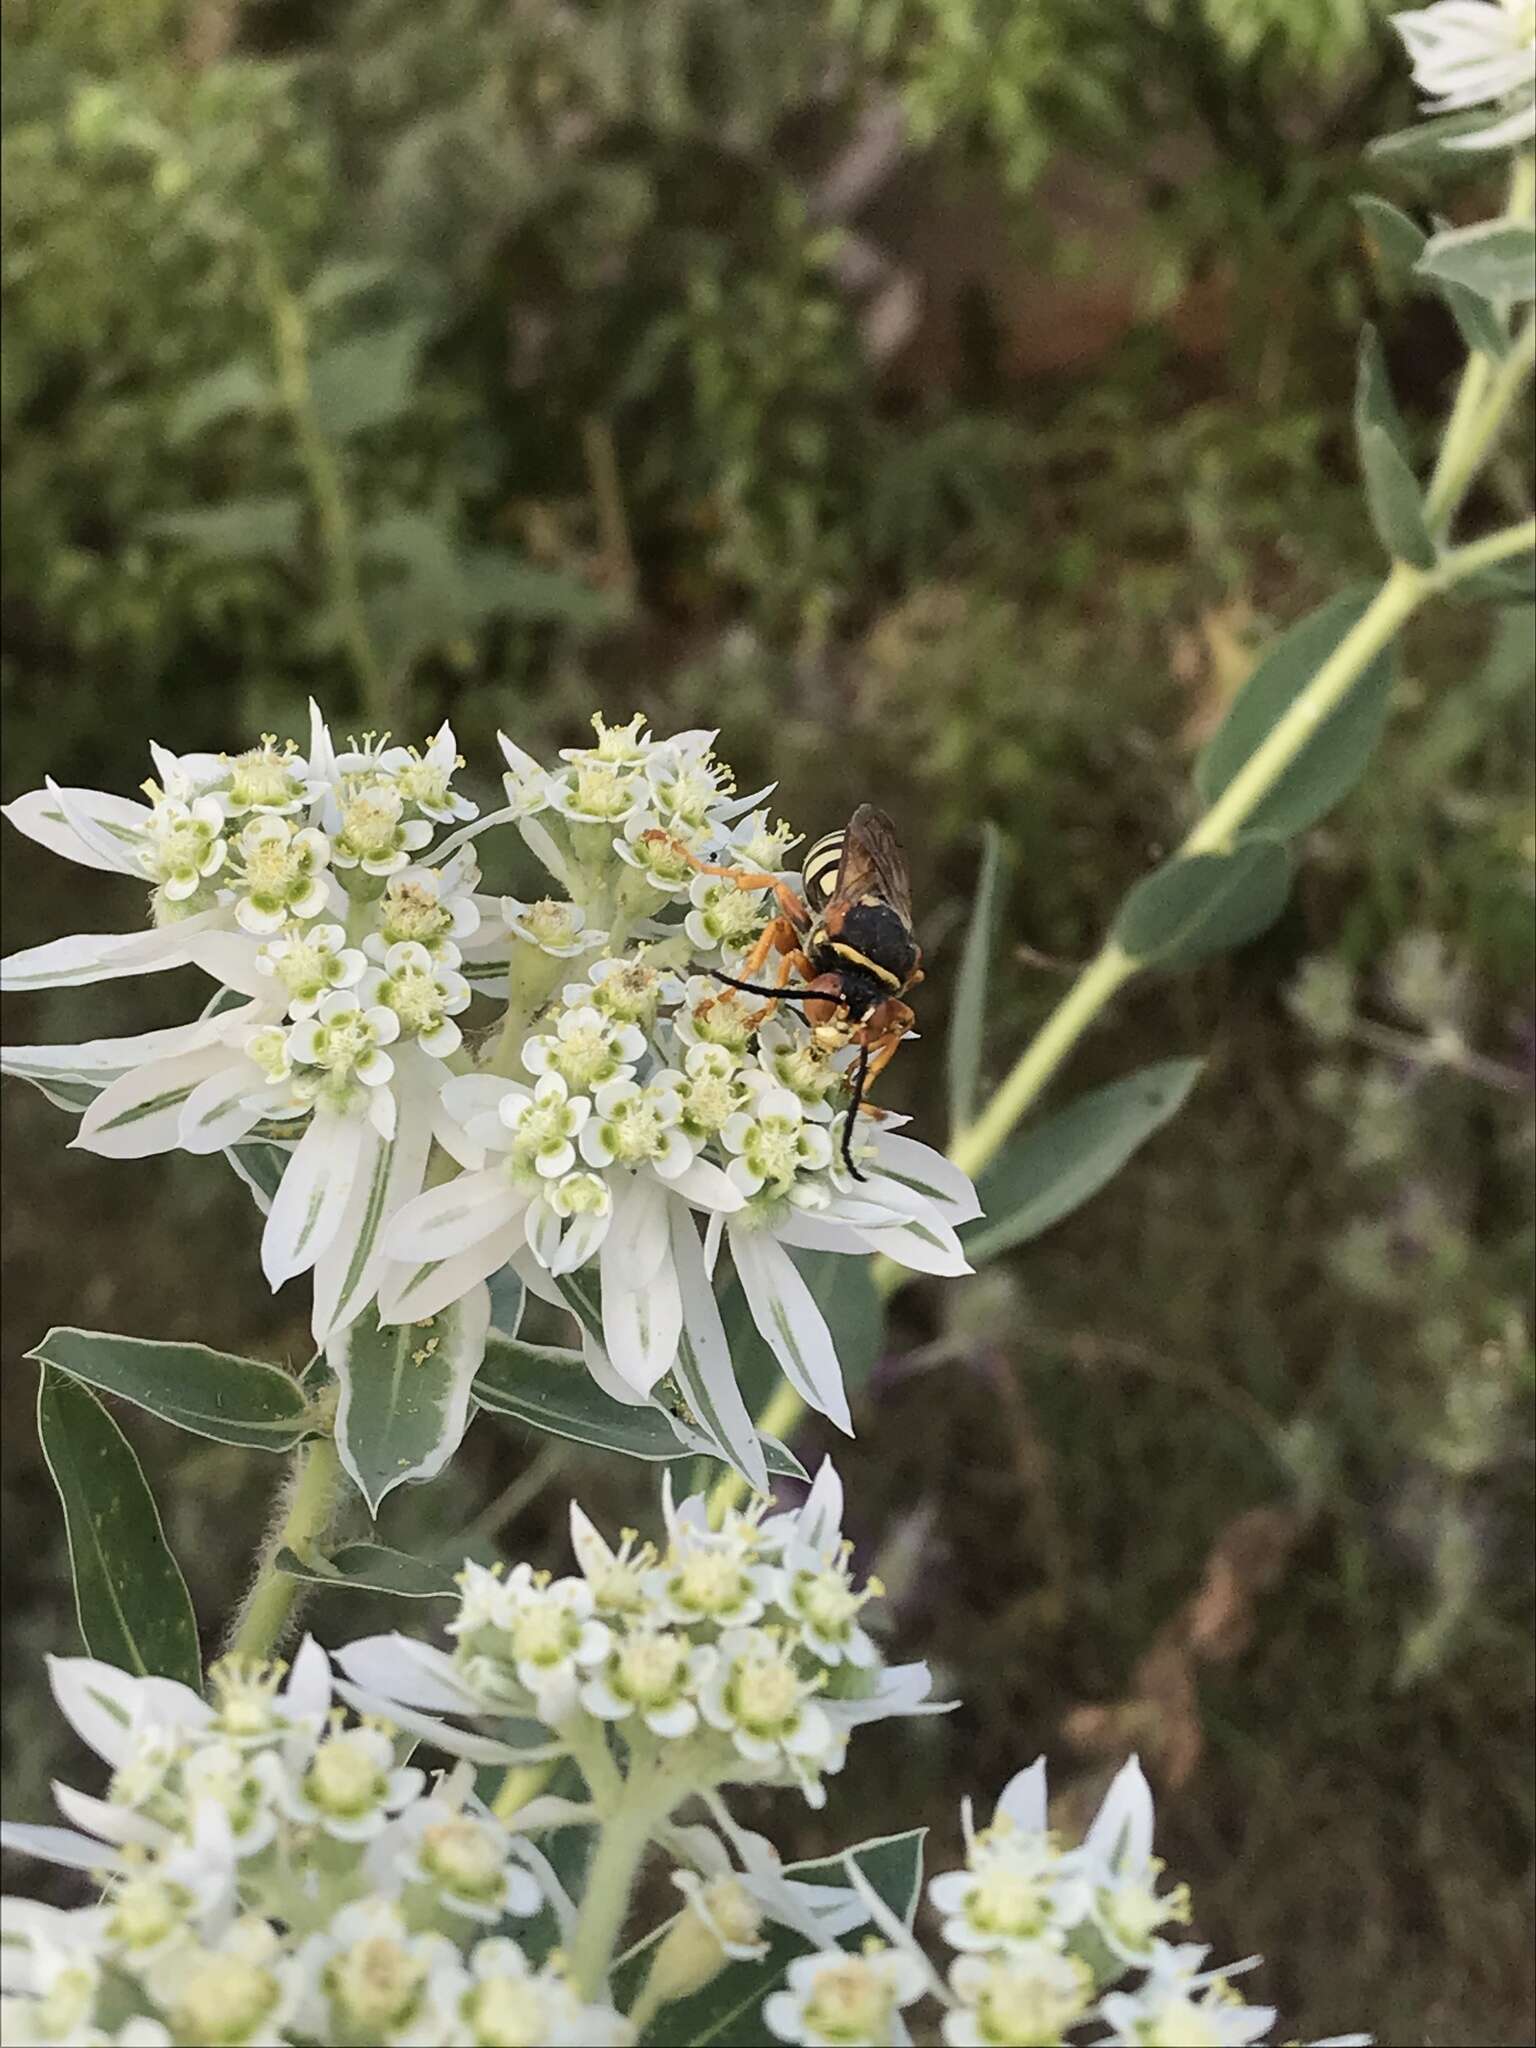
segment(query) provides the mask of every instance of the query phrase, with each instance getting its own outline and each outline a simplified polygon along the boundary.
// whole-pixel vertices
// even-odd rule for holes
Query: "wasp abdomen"
[[[910,931],[896,911],[879,901],[863,901],[849,905],[834,921],[829,920],[816,935],[811,956],[820,973],[850,967],[866,970],[887,990],[899,992],[910,980],[918,963],[918,949]]]

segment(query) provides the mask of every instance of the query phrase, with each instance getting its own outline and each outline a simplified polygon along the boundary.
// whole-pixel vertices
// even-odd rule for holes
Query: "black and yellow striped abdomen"
[[[845,831],[839,830],[821,837],[807,852],[802,863],[802,884],[807,903],[815,910],[825,905],[833,895],[842,858],[845,839]]]

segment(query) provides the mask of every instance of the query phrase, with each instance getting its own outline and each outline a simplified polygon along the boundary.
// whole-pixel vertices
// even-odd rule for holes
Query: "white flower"
[[[594,1004],[586,1003],[563,1009],[552,1032],[532,1037],[521,1048],[522,1065],[535,1077],[551,1071],[561,1076],[573,1092],[587,1093],[610,1081],[631,1079],[647,1043],[639,1027],[605,1016]]]
[[[663,1506],[670,1541],[665,1556],[646,1576],[645,1589],[654,1611],[669,1623],[725,1628],[747,1626],[760,1620],[776,1586],[774,1570],[757,1559],[757,1527],[738,1515],[727,1529],[711,1530],[703,1497],[695,1497],[673,1511],[669,1472],[663,1478]]]
[[[640,1545],[637,1530],[622,1531],[620,1546],[616,1551],[607,1543],[574,1499],[570,1504],[571,1543],[581,1571],[592,1591],[595,1612],[606,1620],[629,1620],[646,1612],[650,1600],[646,1588],[647,1575],[657,1556],[653,1544]]]
[[[672,1881],[684,1895],[687,1913],[698,1922],[712,1939],[722,1959],[734,1961],[758,1961],[767,1955],[769,1945],[762,1931],[765,1916],[761,1906],[741,1878],[731,1872],[706,1879],[688,1870],[673,1871]]]
[[[540,764],[503,734],[497,733],[498,743],[509,767],[503,778],[510,813],[516,818],[532,816],[549,807],[550,795],[550,775]]]
[[[414,1800],[398,1817],[379,1844],[376,1857],[408,1886],[424,1888],[434,1903],[453,1915],[494,1926],[505,1914],[524,1918],[540,1912],[544,1896],[532,1873],[512,1858],[510,1834],[485,1810],[471,1811],[445,1797]]]
[[[234,845],[228,873],[236,892],[235,917],[243,930],[264,936],[278,933],[290,919],[308,920],[319,915],[330,903],[325,871],[337,855],[324,833],[312,828],[295,829],[286,817],[263,814],[251,818],[241,829]]]
[[[388,876],[408,866],[413,856],[431,843],[434,828],[425,818],[407,818],[408,801],[397,781],[370,764],[359,773],[343,773],[334,797],[337,822],[331,834],[331,859],[338,869],[360,868],[367,876]]]
[[[707,1646],[693,1646],[685,1633],[641,1624],[613,1643],[604,1661],[580,1689],[581,1705],[599,1720],[621,1722],[636,1715],[652,1733],[671,1740],[691,1735],[699,1724],[698,1691],[715,1666],[715,1651]]]
[[[942,1936],[952,1948],[979,1953],[995,1951],[1029,1957],[1042,1946],[1060,1949],[1090,1908],[1090,1887],[1081,1856],[1063,1852],[1047,1827],[1045,1771],[1043,1758],[1012,1778],[1000,1796],[991,1826],[979,1832],[974,1828],[969,1799],[961,1807],[968,1867],[936,1877],[928,1887],[930,1901],[943,1917]]]
[[[259,948],[255,963],[257,972],[273,978],[286,993],[288,1014],[296,1019],[312,1016],[325,996],[336,990],[354,987],[368,966],[364,950],[347,946],[343,926],[329,922],[307,925],[293,924]]]
[[[607,932],[587,927],[585,912],[578,905],[547,898],[528,904],[508,896],[500,900],[501,912],[508,929],[514,937],[554,958],[574,958],[583,953],[600,949],[607,941]]]
[[[382,1831],[391,1815],[418,1797],[426,1781],[421,1769],[396,1765],[392,1740],[380,1727],[342,1727],[338,1714],[336,1727],[318,1744],[303,1776],[283,1786],[283,1807],[292,1819],[312,1825],[338,1841],[356,1843],[371,1841]]]
[[[308,809],[324,795],[324,779],[311,774],[308,763],[290,741],[280,745],[274,735],[264,735],[259,746],[230,757],[222,757],[216,762],[201,756],[216,773],[217,800],[231,819],[252,813],[290,816]],[[187,779],[187,764],[197,762],[200,757],[188,757],[179,767],[178,781]]]
[[[695,1151],[681,1126],[682,1100],[671,1071],[663,1070],[644,1086],[626,1077],[606,1082],[594,1093],[592,1118],[581,1128],[580,1146],[582,1157],[593,1167],[649,1165],[665,1179],[677,1179],[694,1161]]]
[[[218,2042],[232,2048],[279,2048],[296,2013],[304,1977],[298,1961],[284,1954],[277,1932],[265,1921],[249,1915],[235,1922],[216,1943],[176,1946],[148,1972],[149,1988],[178,2042]]]
[[[395,1014],[401,1036],[415,1041],[430,1057],[443,1060],[458,1050],[463,1034],[453,1018],[468,1007],[471,997],[468,982],[451,967],[435,959],[425,946],[415,941],[398,941],[387,949],[381,966],[370,969],[360,981],[358,1001],[370,1009],[380,1004]]]
[[[787,855],[804,838],[782,820],[770,828],[767,809],[761,809],[739,820],[732,830],[728,847],[721,862],[739,865],[750,870],[782,876],[788,872],[785,866]]]
[[[1082,1961],[1039,1943],[1033,1948],[1018,1947],[1005,1954],[960,1956],[952,1967],[948,1983],[958,2004],[943,2017],[943,2038],[949,2048],[1001,2048],[1001,2044],[1048,2044],[1060,2042],[1068,2029],[1087,2015],[1094,1997],[1094,1974]]]
[[[751,1094],[740,1054],[727,1045],[703,1041],[689,1044],[683,1058],[682,1072],[676,1084],[682,1103],[680,1124],[689,1137],[702,1144],[719,1138],[726,1124],[750,1105]]]
[[[631,2038],[625,2022],[609,2007],[582,2003],[555,1959],[534,1971],[518,1946],[503,1936],[477,1942],[469,1957],[467,1976],[455,1974],[453,2010],[458,2029],[451,2038],[478,2048],[613,2048]]]
[[[771,902],[764,893],[741,888],[734,881],[696,873],[688,889],[690,909],[684,920],[684,930],[699,952],[730,957],[745,953],[756,941],[772,916]]]
[[[1449,146],[1464,149],[1522,147],[1536,138],[1536,7],[1531,0],[1436,0],[1436,4],[1396,14],[1391,18],[1409,53],[1417,86],[1430,96],[1423,111],[1437,116],[1485,105],[1498,105],[1502,118],[1452,140]]]
[[[777,2039],[807,2048],[893,2048],[908,2037],[898,2015],[927,1989],[925,1973],[915,1959],[901,1950],[873,1944],[858,1956],[838,1950],[797,1958],[787,1966],[787,1987],[763,2001],[763,2021]]]
[[[660,1004],[678,1001],[683,985],[675,974],[651,961],[643,948],[636,956],[624,958],[603,958],[594,962],[589,970],[587,984],[568,984],[561,993],[566,1006],[592,1003],[611,1019],[649,1029],[655,1022]]]
[[[425,817],[445,824],[478,816],[478,806],[450,788],[455,771],[464,765],[450,724],[445,721],[423,752],[413,747],[389,747],[378,758],[378,772],[388,776],[405,802],[414,806]]]
[[[751,1045],[763,1006],[763,1000],[721,984],[706,976],[691,976],[684,988],[684,1007],[670,1021],[678,1039],[688,1045],[715,1044],[743,1056]]]
[[[857,1619],[865,1605],[884,1591],[877,1578],[856,1593],[852,1585],[851,1545],[841,1539],[842,1485],[829,1459],[823,1461],[812,1490],[797,1516],[782,1518],[782,1551],[771,1581],[772,1597],[782,1613],[797,1627],[801,1644],[825,1666],[845,1663],[862,1671],[879,1663],[877,1648]]]
[[[286,1048],[295,1068],[294,1093],[304,1103],[342,1115],[372,1108],[368,1094],[381,1089],[394,1076],[395,1062],[384,1049],[401,1036],[401,1021],[395,1010],[380,1003],[364,1008],[357,994],[342,988],[320,999],[314,1014],[293,1025]]]
[[[572,764],[632,770],[643,767],[659,745],[647,732],[645,715],[637,711],[624,726],[609,726],[602,713],[593,713],[590,721],[597,736],[596,743],[591,746],[559,749],[560,758]]]
[[[626,865],[644,875],[649,883],[662,894],[675,896],[688,891],[698,871],[679,849],[679,843],[704,858],[707,837],[670,823],[663,827],[656,813],[643,808],[627,816],[621,833],[612,840],[613,850]]]
[[[825,1798],[816,1773],[837,1767],[841,1755],[834,1728],[815,1697],[823,1680],[803,1677],[790,1646],[776,1632],[762,1628],[727,1629],[719,1639],[717,1660],[700,1696],[701,1711],[710,1725],[728,1735],[738,1754],[755,1768],[786,1773],[800,1783],[809,1803],[820,1806]]]
[[[1114,2031],[1104,2038],[1104,2048],[1247,2048],[1267,2035],[1276,2021],[1275,2008],[1248,2005],[1217,1971],[1197,1974],[1197,1964],[1207,1951],[1201,1948],[1174,1948],[1158,1943],[1143,1983],[1133,1992],[1110,1991],[1100,2000],[1099,2015]]]
[[[194,896],[201,886],[223,868],[230,848],[224,835],[225,813],[218,800],[210,796],[197,797],[189,803],[162,796],[151,783],[145,787],[154,794],[152,811],[137,858],[142,869],[168,902],[180,903]]]
[[[559,1726],[575,1708],[578,1687],[584,1674],[600,1664],[610,1648],[610,1630],[594,1616],[595,1600],[586,1579],[568,1578],[542,1583],[524,1568],[513,1577],[511,1610],[505,1623],[506,1654],[521,1685],[534,1701],[538,1718],[548,1726]]]
[[[466,852],[452,858],[441,870],[411,865],[389,876],[376,908],[377,928],[362,941],[368,956],[381,962],[392,945],[404,942],[420,943],[440,966],[452,968],[460,964],[460,942],[473,938],[481,926],[481,911],[473,893],[479,871]]]
[[[1151,1790],[1135,1756],[1118,1771],[1083,1842],[1082,1856],[1092,1892],[1093,1919],[1109,1946],[1129,1965],[1142,1966],[1155,1946],[1154,1931],[1170,1921],[1187,1921],[1190,1910],[1188,1888],[1180,1885],[1160,1895],[1155,1888],[1164,1864],[1152,1855],[1153,1809]]]
[[[377,1897],[349,1904],[336,1914],[327,1932],[309,1938],[300,1954],[309,1985],[297,2022],[299,2031],[310,2038],[387,2044],[387,2048],[434,2048],[449,2038],[450,2013],[443,1994],[457,1976],[458,1956],[450,1940],[438,1933],[410,1933],[397,1904]]]
[[[749,1087],[750,1105],[727,1120],[719,1135],[724,1146],[733,1156],[726,1173],[745,1196],[756,1196],[768,1187],[774,1196],[792,1202],[805,1197],[801,1176],[818,1174],[832,1163],[832,1141],[823,1125],[808,1121],[801,1098],[763,1076],[761,1086]],[[817,1186],[818,1206],[825,1206],[828,1194]]]
[[[796,1095],[805,1116],[824,1121],[833,1116],[829,1097],[847,1085],[846,1054],[828,1055],[805,1030],[792,1030],[776,1017],[764,1022],[757,1035],[757,1059],[759,1067],[775,1086]]]

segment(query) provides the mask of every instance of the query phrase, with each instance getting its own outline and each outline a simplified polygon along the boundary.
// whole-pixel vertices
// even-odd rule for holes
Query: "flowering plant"
[[[273,1289],[307,1276],[315,1354],[301,1373],[219,1351],[57,1327],[40,1341],[39,1427],[65,1510],[85,1656],[51,1665],[60,1711],[111,1772],[104,1795],[58,1788],[68,1828],[8,1828],[9,1845],[91,1876],[100,1896],[71,1910],[8,1899],[1,1957],[8,2037],[23,2043],[555,2043],[769,2038],[839,2047],[902,2041],[922,2000],[949,2044],[1256,2042],[1275,2019],[1165,1931],[1189,1915],[1184,1888],[1160,1889],[1148,1785],[1130,1758],[1079,1843],[1052,1830],[1042,1763],[1019,1773],[926,1899],[952,1960],[937,1967],[913,1932],[924,1884],[919,1829],[790,1868],[726,1801],[787,1791],[820,1809],[857,1730],[941,1711],[923,1664],[885,1661],[875,1580],[855,1571],[835,1468],[805,1473],[790,1441],[808,1407],[848,1433],[887,1297],[911,1276],[962,1277],[1085,1202],[1180,1105],[1200,1063],[1165,1059],[1014,1134],[1092,1020],[1133,975],[1191,965],[1264,929],[1287,899],[1291,842],[1363,774],[1387,711],[1399,630],[1432,596],[1525,589],[1536,520],[1452,544],[1452,527],[1536,360],[1528,7],[1441,0],[1399,24],[1446,148],[1512,152],[1504,216],[1431,234],[1379,199],[1362,208],[1385,256],[1443,298],[1470,351],[1432,474],[1423,489],[1375,337],[1361,346],[1356,424],[1365,497],[1390,564],[1377,590],[1345,593],[1288,631],[1255,670],[1196,764],[1197,819],[1179,850],[1129,893],[1103,946],[985,1103],[978,1096],[1003,852],[989,829],[950,1020],[948,1153],[858,1100],[862,1064],[744,979],[799,837],[736,785],[707,731],[656,737],[639,714],[544,763],[504,736],[504,804],[479,811],[447,723],[420,748],[337,737],[316,707],[306,737],[219,754],[152,749],[143,801],[50,783],[6,807],[12,824],[50,851],[148,890],[140,929],[63,937],[3,962],[5,987],[49,990],[191,966],[213,985],[199,1015],[143,1036],[7,1049],[2,1064],[80,1118],[75,1145],[122,1161],[173,1148],[224,1157],[261,1212],[260,1263]],[[479,1410],[636,1459],[720,1466],[711,1491],[679,1501],[666,1473],[658,1538],[609,1540],[572,1504],[573,1574],[467,1564],[450,1585],[420,1560],[348,1534],[397,1487],[442,1481]],[[191,1604],[136,1458],[98,1394],[291,1466],[227,1655],[205,1673]],[[456,1601],[446,1649],[395,1633],[272,1661],[302,1596],[317,1582]],[[682,1908],[624,1948],[643,1863],[654,1849],[671,1859]],[[548,878],[526,898],[483,889],[479,857],[512,845]],[[567,1319],[567,1347],[522,1338],[528,1301]],[[429,1776],[417,1748],[456,1760]]]

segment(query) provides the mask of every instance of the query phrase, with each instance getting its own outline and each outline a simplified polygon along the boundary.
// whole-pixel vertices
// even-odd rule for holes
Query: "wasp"
[[[744,960],[742,978],[714,970],[717,981],[770,999],[768,1011],[779,1001],[800,1004],[815,1044],[826,1054],[857,1046],[850,1111],[844,1126],[842,1149],[845,1166],[854,1180],[865,1180],[853,1162],[850,1136],[870,1086],[887,1065],[915,1020],[904,998],[923,978],[920,949],[913,934],[910,874],[891,819],[876,806],[861,805],[843,830],[825,836],[808,851],[802,867],[802,894],[773,875],[703,862],[676,841],[670,842],[701,872],[731,880],[739,889],[771,893],[779,909]],[[776,980],[759,980],[772,956],[779,956]]]

